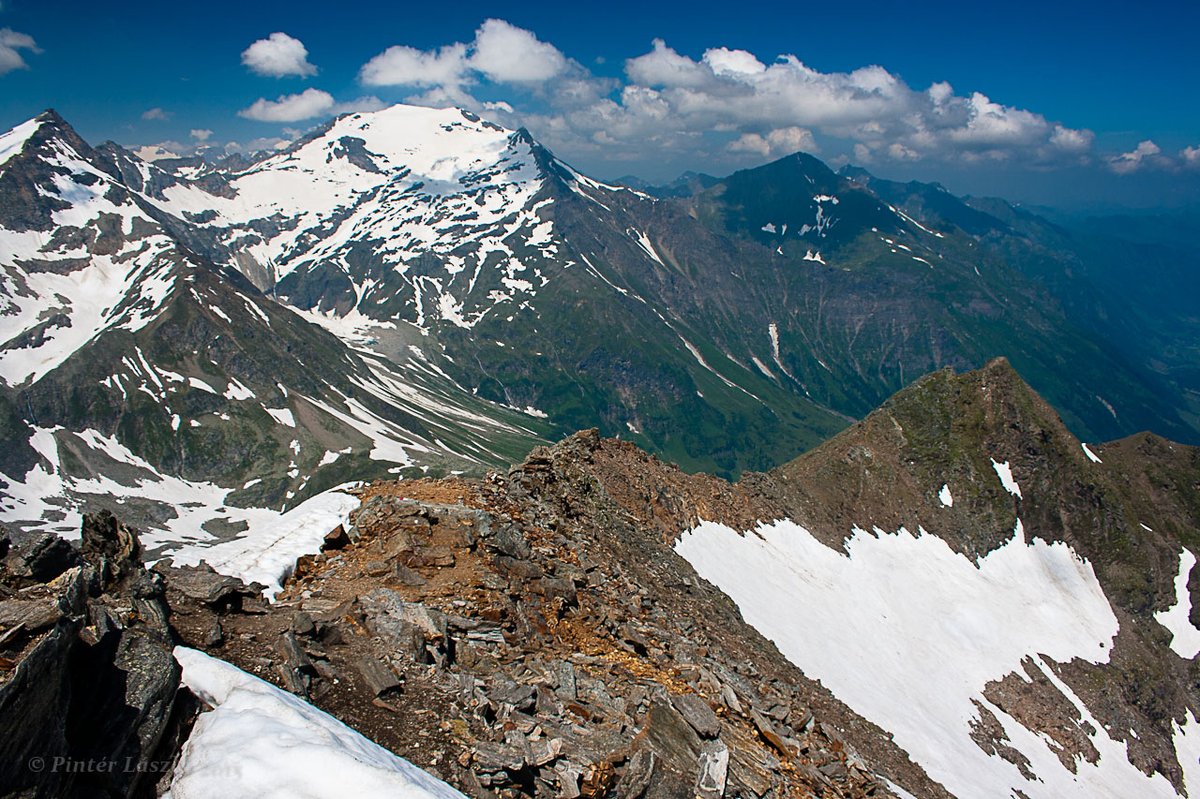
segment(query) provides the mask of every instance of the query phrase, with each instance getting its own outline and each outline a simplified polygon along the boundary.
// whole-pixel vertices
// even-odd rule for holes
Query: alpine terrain
[[[111,142],[92,147],[52,110],[0,135],[0,551],[0,797],[404,796],[425,799],[777,799],[781,797],[1184,797],[1200,792],[1200,575],[1200,384],[1194,308],[1172,293],[1192,279],[1195,244],[1147,221],[1055,222],[998,199],[955,197],[937,184],[888,182],[852,166],[836,171],[803,152],[722,178],[690,173],[667,187],[612,185],[582,175],[535,140],[459,109],[401,106],[342,115],[291,144],[253,156],[146,160]],[[1123,289],[1141,252],[1161,266],[1156,279]]]

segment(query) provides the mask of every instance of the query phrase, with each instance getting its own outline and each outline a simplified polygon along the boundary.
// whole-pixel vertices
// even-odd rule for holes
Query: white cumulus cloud
[[[790,127],[773,130],[763,136],[757,133],[745,133],[728,145],[728,149],[733,152],[753,153],[765,157],[775,155],[786,155],[799,151],[814,153],[820,150],[810,130],[798,127]]]
[[[291,76],[307,77],[317,74],[317,68],[308,61],[308,50],[301,41],[282,32],[275,32],[266,38],[255,41],[242,53],[241,58],[243,64],[256,74],[277,78]]]
[[[1160,163],[1161,148],[1151,140],[1143,140],[1132,150],[1109,158],[1109,167],[1118,174],[1129,174],[1151,165],[1156,165]]]
[[[621,77],[601,77],[532,32],[500,19],[487,19],[469,40],[423,50],[400,43],[379,53],[360,69],[362,85],[412,89],[405,102],[435,106],[455,105],[488,115],[507,126],[526,125],[538,138],[568,158],[672,162],[708,162],[719,168],[798,151],[826,152],[831,160],[870,163],[925,161],[1011,165],[1035,169],[1100,164],[1122,173],[1150,165],[1200,166],[1200,150],[1192,147],[1171,155],[1138,151],[1116,155],[1097,152],[1095,133],[1083,128],[1072,128],[1040,112],[994,98],[981,90],[958,91],[946,80],[915,87],[883,66],[869,64],[846,71],[819,71],[787,52],[773,57],[728,46],[713,46],[697,54],[679,52],[657,38],[646,52],[626,60]]]
[[[531,32],[499,19],[488,19],[479,28],[472,43],[453,43],[434,50],[422,50],[404,45],[393,46],[373,58],[362,67],[359,78],[363,84],[374,86],[394,85],[437,89],[429,97],[463,98],[461,87],[484,77],[496,83],[519,84],[536,84],[566,73],[572,64],[556,47],[540,40]]]
[[[335,104],[332,110],[333,114],[340,114],[377,111],[387,107],[389,105],[376,96],[364,96],[350,101]]]
[[[435,51],[424,51],[401,45],[391,47],[368,61],[360,71],[360,82],[370,86],[400,85],[418,87],[457,87],[466,80],[467,71],[466,44],[452,44]]]
[[[979,92],[960,97],[949,83],[937,82],[921,92],[880,66],[867,66],[848,72],[825,73],[807,66],[793,55],[782,55],[767,65],[750,52],[722,47],[708,49],[698,60],[679,53],[657,39],[648,53],[626,61],[627,97],[631,86],[654,94],[681,136],[729,129],[737,134],[726,149],[765,156],[783,150],[769,141],[770,131],[797,129],[845,141],[859,160],[941,158],[1001,160],[1019,155],[1031,163],[1082,157],[1092,147],[1092,132],[1055,125],[1040,114],[998,103]],[[605,110],[607,117],[637,117],[640,108],[624,103],[621,108]],[[628,118],[621,128],[640,132],[638,121]],[[576,124],[587,125],[587,117],[576,117]]]
[[[2,28],[0,32],[0,75],[19,69],[25,69],[29,67],[25,61],[20,51],[24,50],[30,53],[36,54],[42,52],[32,37],[26,34],[15,31],[9,28]]]
[[[190,132],[190,136],[197,142],[202,144],[207,142],[213,136],[213,131],[208,129],[192,129]]]
[[[552,45],[541,41],[531,32],[498,19],[487,19],[477,31],[470,63],[471,67],[496,82],[524,83],[545,81],[564,72],[568,64],[566,57]]]
[[[153,107],[143,112],[141,116],[142,120],[149,121],[164,121],[170,118],[170,113],[159,107]]]
[[[247,108],[238,112],[240,116],[257,121],[289,123],[326,115],[334,111],[336,104],[333,98],[329,93],[311,87],[300,94],[283,95],[273,102],[261,97]]]

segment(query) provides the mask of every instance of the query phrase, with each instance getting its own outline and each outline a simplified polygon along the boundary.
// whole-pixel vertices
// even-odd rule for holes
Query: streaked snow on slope
[[[1017,482],[1013,477],[1010,465],[1008,461],[998,463],[995,459],[991,459],[991,463],[1005,490],[1018,498],[1022,498],[1021,490]]]
[[[339,307],[336,316],[354,316],[359,321],[347,328],[326,321],[322,323],[348,340],[361,333],[366,319],[389,322],[379,309],[386,304],[393,315],[398,296],[406,306],[405,319],[423,328],[434,318],[469,328],[498,306],[517,307],[548,280],[561,246],[545,209],[551,200],[537,200],[544,180],[528,138],[458,110],[397,105],[384,110],[341,116],[326,130],[229,177],[229,191],[215,194],[199,183],[177,182],[152,201],[176,216],[209,212],[210,218],[196,224],[212,233],[228,254],[229,266],[268,275],[271,282],[313,270],[330,270],[352,282],[353,307]],[[401,276],[399,281],[380,278],[379,265]],[[372,262],[365,268],[357,266],[368,248]]]
[[[37,119],[31,119],[0,135],[0,168],[13,157],[22,151],[26,142],[35,134],[42,124]]]
[[[1175,604],[1169,609],[1155,614],[1155,619],[1172,633],[1171,649],[1181,657],[1191,659],[1200,654],[1200,631],[1189,621],[1192,605],[1188,584],[1191,573],[1197,559],[1189,549],[1183,548],[1180,557],[1179,570],[1174,582],[1176,598]]]
[[[1064,544],[1027,540],[1020,522],[1009,542],[975,561],[953,551],[943,540],[920,529],[917,534],[855,531],[842,552],[826,546],[801,527],[785,519],[744,534],[707,521],[683,535],[675,548],[703,576],[735,600],[746,620],[777,645],[782,653],[860,714],[894,734],[896,743],[956,797],[987,799],[1021,792],[1031,799],[1118,797],[1176,797],[1173,787],[1161,776],[1148,777],[1128,762],[1124,744],[1111,739],[1050,663],[1080,658],[1093,663],[1106,662],[1119,625],[1091,567]],[[1077,759],[1075,774],[1063,766],[1045,737],[1026,728],[982,696],[987,683],[1021,671],[1024,661],[1049,681],[1095,730],[1090,736],[1101,757],[1095,764]],[[979,715],[975,702],[997,717],[1012,745],[1027,757],[1038,780],[1027,780],[1012,763],[984,752],[971,738],[971,724]],[[1195,748],[1190,730],[1176,735],[1177,746]]]
[[[167,543],[162,554],[170,556],[176,565],[194,565],[203,560],[219,572],[266,586],[265,594],[270,598],[281,589],[280,583],[290,574],[299,556],[317,552],[326,534],[339,525],[348,525],[349,514],[359,506],[359,499],[337,489],[333,489],[314,496],[292,509],[281,513],[269,509],[251,508],[229,508],[227,515],[247,522],[248,528],[231,540],[213,542]]]
[[[91,496],[124,505],[158,504],[169,517],[156,528],[141,531],[141,540],[153,557],[171,557],[179,564],[196,564],[202,559],[223,573],[264,584],[272,594],[300,555],[317,551],[325,533],[344,522],[359,500],[335,489],[315,496],[289,510],[229,505],[229,497],[235,489],[161,474],[113,438],[89,430],[76,435],[61,430],[36,429],[30,442],[42,458],[20,481],[1,474],[0,521],[38,530],[54,532],[66,538],[78,537],[82,514],[82,499]],[[66,439],[70,448],[104,454],[112,464],[105,473],[82,478],[69,475],[61,465],[59,436]],[[237,534],[221,536],[204,529],[214,521],[226,528],[242,528]]]
[[[212,709],[199,715],[172,775],[172,786],[162,799],[208,799],[212,797],[254,797],[258,799],[340,799],[347,796],[362,799],[466,799],[459,791],[368,739],[336,719],[295,696],[218,659],[192,649],[177,647],[173,654],[182,667],[182,683]]]
[[[66,207],[51,212],[52,232],[0,230],[0,379],[11,387],[39,380],[107,328],[119,327],[136,332],[156,317],[168,296],[187,257],[176,244],[112,177],[88,162],[61,140],[53,140],[42,154],[43,166],[55,171],[51,187],[42,191]],[[34,120],[0,138],[0,154],[8,147],[8,158],[18,152],[31,131],[22,140],[18,134]],[[97,255],[84,243],[92,238],[108,241],[112,251]]]

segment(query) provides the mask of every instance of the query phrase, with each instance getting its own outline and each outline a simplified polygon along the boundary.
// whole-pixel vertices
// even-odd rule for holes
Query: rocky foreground
[[[273,604],[262,601],[259,587],[200,568],[141,567],[136,537],[109,515],[87,517],[81,553],[57,539],[38,538],[12,550],[5,561],[0,707],[6,770],[0,782],[14,796],[138,796],[163,790],[197,704],[180,682],[170,651],[175,642],[202,649],[297,694],[472,796],[586,797],[807,795],[848,797],[886,795],[888,778],[935,796],[939,791],[880,733],[803,676],[746,624],[727,597],[696,577],[652,519],[633,516],[610,497],[593,472],[599,460],[616,455],[663,469],[632,447],[584,433],[535,454],[510,474],[486,479],[381,483],[366,487],[350,528],[332,531],[322,554],[304,558]],[[123,760],[128,754],[147,765],[117,774],[38,773],[27,766],[31,758]],[[658,509],[682,525],[728,490],[720,481],[688,477],[669,469],[688,488],[675,497],[687,506]]]
[[[743,619],[734,601],[707,582],[676,551],[677,538],[703,520],[752,531],[760,520],[795,518],[837,552],[853,523],[936,531],[953,551],[974,561],[1008,543],[1018,519],[1046,540],[1065,542],[1091,563],[1120,629],[1106,663],[1078,659],[1045,665],[1056,682],[1073,687],[1074,705],[1051,682],[1014,673],[986,686],[987,703],[1040,737],[1072,774],[1096,765],[1098,737],[1123,743],[1130,763],[1143,774],[1182,790],[1189,765],[1179,753],[1179,730],[1195,712],[1195,658],[1187,659],[1158,617],[1175,603],[1180,546],[1193,546],[1200,509],[1200,452],[1145,435],[1097,448],[1105,468],[1002,361],[970,375],[933,374],[827,445],[780,469],[734,483],[679,471],[628,444],[585,432],[535,452],[511,471],[484,478],[380,482],[358,489],[361,504],[346,527],[330,531],[320,554],[302,557],[272,603],[254,586],[201,567],[178,568],[166,560],[144,568],[136,536],[109,514],[86,517],[79,550],[50,535],[0,543],[0,796],[148,796],[168,789],[180,747],[201,706],[182,685],[170,650],[177,644],[203,650],[294,693],[473,797],[609,797],[950,796],[885,733],[804,674]],[[996,716],[982,711],[971,737],[980,748],[1040,779]],[[131,763],[111,773],[84,773],[30,767],[37,758]],[[1015,476],[1012,488],[998,479],[1000,457]],[[798,606],[779,611],[800,618],[814,609]]]

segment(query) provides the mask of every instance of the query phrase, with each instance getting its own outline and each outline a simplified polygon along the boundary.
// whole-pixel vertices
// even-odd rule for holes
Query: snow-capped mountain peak
[[[423,328],[430,318],[468,327],[499,304],[519,303],[547,278],[538,261],[554,254],[552,223],[542,217],[537,197],[545,181],[530,139],[463,111],[398,105],[379,111],[345,115],[297,143],[242,170],[226,174],[218,192],[211,181],[181,180],[161,191],[160,209],[197,225],[213,255],[302,310],[334,311],[338,317],[354,311],[381,322],[406,321]],[[311,283],[340,285],[340,291],[313,293]]]
[[[7,316],[0,348],[0,380],[11,386],[37,381],[106,329],[120,327],[135,332],[155,317],[189,258],[140,201],[100,165],[95,154],[54,111],[48,111],[0,136],[0,314]]]
[[[28,141],[39,129],[44,121],[41,116],[22,123],[0,136],[0,169],[2,169],[5,163],[21,152]]]

